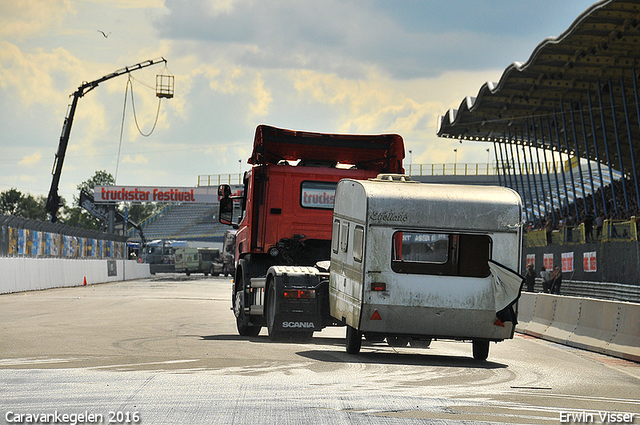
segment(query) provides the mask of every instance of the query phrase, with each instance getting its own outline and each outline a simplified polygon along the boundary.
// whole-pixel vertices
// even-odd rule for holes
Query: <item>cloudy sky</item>
[[[400,133],[406,142],[407,160],[414,164],[453,163],[457,149],[457,163],[487,163],[487,144],[442,140],[435,135],[438,116],[459,105],[465,96],[475,96],[484,81],[498,81],[504,69],[513,61],[526,62],[535,47],[547,37],[559,36],[594,1],[590,0],[448,0],[397,1],[381,0],[326,0],[314,2],[295,0],[2,0],[0,10],[0,191],[13,188],[36,195],[47,195],[51,182],[51,170],[70,96],[83,82],[96,80],[123,67],[161,56],[169,62],[132,72],[133,103],[130,90],[125,107],[126,74],[103,83],[79,100],[60,183],[60,195],[71,201],[78,184],[102,169],[116,176],[118,185],[195,186],[199,175],[236,173],[246,170],[256,125],[262,123],[290,129],[337,133]],[[135,124],[132,103],[141,132],[151,132],[158,109],[155,87],[156,74],[175,76],[175,98],[161,100],[157,125],[149,137],[141,136]]]

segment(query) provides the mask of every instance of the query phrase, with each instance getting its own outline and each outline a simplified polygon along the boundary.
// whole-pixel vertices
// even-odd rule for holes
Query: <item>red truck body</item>
[[[403,174],[404,145],[401,136],[394,134],[369,135],[328,134],[286,130],[260,124],[256,130],[252,155],[247,162],[253,166],[244,176],[244,194],[240,201],[242,210],[236,237],[236,267],[233,306],[238,322],[238,329],[241,335],[257,335],[261,326],[268,325],[264,307],[269,297],[268,286],[263,278],[271,266],[313,266],[318,261],[329,260],[332,225],[333,199],[337,182],[344,178],[362,179],[373,178],[382,173]],[[274,296],[281,300],[283,296],[280,287]],[[291,319],[286,323],[312,323]],[[322,328],[315,320],[315,330]],[[324,301],[314,298],[319,305]],[[314,309],[307,305],[306,311]],[[278,301],[277,310],[282,310]]]
[[[236,242],[238,259],[249,253],[257,254],[266,253],[283,239],[293,239],[295,235],[304,235],[307,241],[330,241],[331,234],[332,207],[319,208],[311,206],[324,200],[305,200],[302,185],[304,181],[313,186],[314,181],[336,183],[343,178],[367,179],[375,177],[380,173],[403,173],[402,162],[404,151],[402,138],[398,135],[376,135],[372,136],[327,134],[292,131],[261,125],[256,130],[253,153],[247,162],[254,166],[247,174],[245,180],[246,205],[243,218],[239,225]],[[323,191],[309,192],[310,196],[321,196]],[[325,196],[333,196],[333,191],[329,189]]]

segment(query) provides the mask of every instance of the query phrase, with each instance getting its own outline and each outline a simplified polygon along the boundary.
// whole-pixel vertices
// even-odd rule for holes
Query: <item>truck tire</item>
[[[347,325],[346,332],[346,352],[349,354],[358,354],[360,350],[362,341],[362,333],[354,328]]]
[[[489,341],[485,340],[472,340],[473,353],[473,357],[475,360],[479,360],[483,361],[487,359],[489,351]]]
[[[234,314],[236,318],[237,329],[240,336],[256,336],[260,333],[261,327],[259,326],[251,326],[249,323],[249,318],[245,315],[244,310],[244,293],[241,291],[236,291],[234,298]]]
[[[184,273],[186,273],[186,276],[190,276],[190,271],[188,270]]]
[[[273,283],[269,283],[268,286],[267,300],[265,305],[266,311],[266,318],[268,334],[270,340],[277,340],[282,339],[283,332],[275,327],[276,301],[276,295],[275,286]]]

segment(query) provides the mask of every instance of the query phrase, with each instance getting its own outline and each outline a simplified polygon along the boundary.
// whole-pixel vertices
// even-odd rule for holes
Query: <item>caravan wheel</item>
[[[489,350],[489,341],[483,340],[472,340],[473,354],[473,358],[476,360],[486,360],[488,356]]]
[[[358,354],[360,350],[362,341],[362,333],[354,328],[347,325],[346,332],[346,352],[350,354]]]

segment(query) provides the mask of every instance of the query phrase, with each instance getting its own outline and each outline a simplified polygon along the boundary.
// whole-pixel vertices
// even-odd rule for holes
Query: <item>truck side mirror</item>
[[[222,198],[229,198],[231,195],[231,190],[230,185],[226,184],[222,184],[224,185],[219,185],[218,190],[218,196]]]
[[[230,225],[234,225],[233,221],[233,213],[234,209],[233,200],[229,197],[225,197],[220,200],[219,215],[219,222],[223,224]]]

